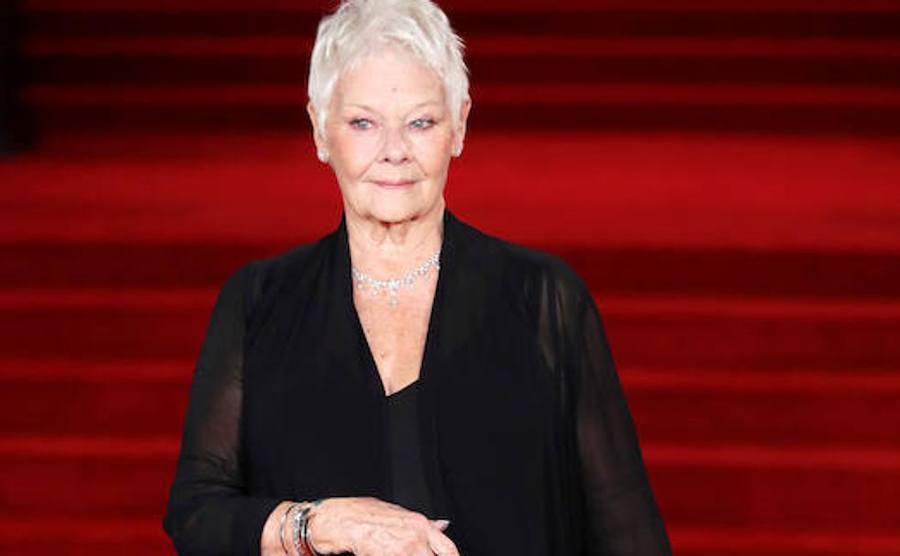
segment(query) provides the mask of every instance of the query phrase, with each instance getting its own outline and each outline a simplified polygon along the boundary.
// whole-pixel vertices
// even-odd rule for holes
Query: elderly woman
[[[227,282],[219,295],[195,372],[179,461],[164,525],[181,555],[244,554],[477,555],[668,555],[667,536],[649,487],[633,427],[596,309],[584,284],[565,264],[555,258],[487,236],[458,220],[445,207],[443,193],[451,158],[461,155],[470,103],[461,45],[442,11],[428,0],[348,0],[321,23],[312,56],[308,108],[319,159],[332,167],[343,198],[343,218],[335,231],[315,243],[242,267]]]

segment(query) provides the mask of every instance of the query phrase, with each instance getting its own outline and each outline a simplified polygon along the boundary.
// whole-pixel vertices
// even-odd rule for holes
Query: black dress
[[[596,308],[583,282],[560,260],[480,233],[445,211],[440,269],[416,393],[416,420],[429,517],[451,520],[447,533],[465,556],[668,555],[671,550],[645,472],[633,426]],[[268,516],[280,501],[343,496],[373,496],[390,501],[395,493],[389,403],[353,304],[346,225],[343,220],[336,231],[317,242],[240,268],[225,284],[218,297],[195,371],[176,474],[163,524],[180,555],[258,554],[261,531]]]
[[[391,460],[392,484],[390,501],[406,508],[428,515],[433,515],[427,483],[425,478],[421,458],[421,444],[419,440],[418,421],[418,380],[392,394],[388,398],[387,448]]]

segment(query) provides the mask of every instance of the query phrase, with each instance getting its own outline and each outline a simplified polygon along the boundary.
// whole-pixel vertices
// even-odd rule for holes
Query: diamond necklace
[[[355,266],[351,266],[352,277],[358,288],[364,292],[367,288],[374,297],[382,291],[389,293],[388,304],[393,307],[398,304],[398,293],[401,287],[409,288],[421,277],[427,275],[433,267],[436,273],[440,268],[440,248],[418,267],[400,277],[385,279],[376,279],[359,270]]]

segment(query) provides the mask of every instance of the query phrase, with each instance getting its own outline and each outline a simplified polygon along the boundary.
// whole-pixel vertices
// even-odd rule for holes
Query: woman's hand
[[[367,497],[329,498],[312,510],[309,524],[310,540],[317,551],[324,554],[352,553],[356,556],[459,556],[458,550],[452,541],[442,532],[449,523],[445,521],[432,521],[423,515],[375,498]]]

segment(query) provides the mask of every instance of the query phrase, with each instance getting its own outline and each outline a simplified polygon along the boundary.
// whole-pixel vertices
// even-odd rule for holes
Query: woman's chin
[[[406,222],[424,217],[433,207],[422,205],[418,203],[386,203],[382,204],[378,204],[370,208],[369,212],[370,218],[388,224],[392,224]]]
[[[370,213],[373,219],[386,224],[393,224],[405,222],[416,218],[418,215],[417,211],[406,208],[396,207],[398,208],[389,208],[374,210]]]

